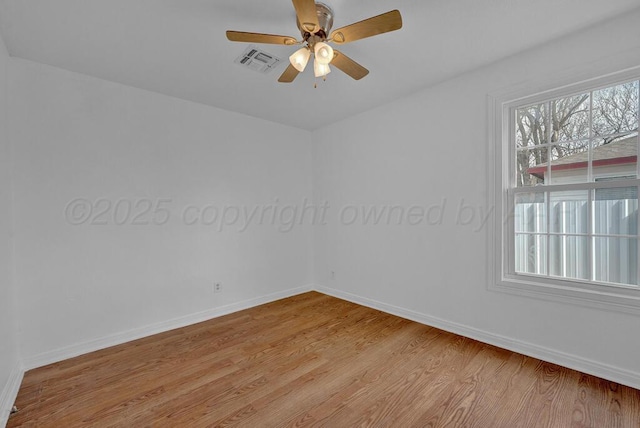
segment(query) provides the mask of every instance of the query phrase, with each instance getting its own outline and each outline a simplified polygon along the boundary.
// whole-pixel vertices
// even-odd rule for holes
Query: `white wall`
[[[8,65],[10,60],[2,38],[0,38],[0,427],[8,415],[8,411],[12,403],[12,379],[19,370],[18,347],[15,334],[16,328],[15,319],[12,268],[12,241],[11,232],[12,210],[11,173],[11,146],[7,126],[6,116],[9,106],[7,95]]]
[[[592,72],[597,74],[615,71],[610,67],[640,65],[640,10],[573,36],[516,56],[314,132],[314,192],[318,202],[327,201],[331,207],[328,225],[317,227],[315,274],[318,284],[337,294],[416,316],[505,345],[579,363],[573,366],[597,368],[603,373],[608,370],[640,386],[640,341],[632,339],[640,324],[638,315],[622,314],[487,291],[487,232],[480,224],[480,214],[487,213],[487,95],[514,86],[535,86],[541,77],[553,79],[557,73],[575,73],[576,77]],[[339,213],[350,204],[381,207],[387,205],[434,207],[431,220],[436,225],[384,225],[343,224],[351,220],[351,208],[347,208],[342,222]],[[459,220],[457,214],[461,203],[476,210],[472,224],[466,225],[470,210]],[[441,223],[437,212],[446,200]]]
[[[309,286],[312,231],[310,225],[297,225],[286,233],[290,211],[272,221],[268,210],[261,225],[256,219],[245,231],[241,222],[218,229],[221,223],[186,225],[181,216],[187,207],[230,206],[251,210],[265,206],[301,205],[312,196],[310,133],[273,123],[124,86],[18,59],[11,66],[12,109],[10,116],[12,136],[15,140],[15,261],[21,349],[27,368],[106,344],[99,340],[130,331],[154,325],[170,325],[170,320],[195,314],[216,315],[215,309],[278,293],[285,294],[298,287]],[[133,217],[123,225],[114,224],[126,218],[126,205],[142,199],[154,204],[163,197],[171,217],[165,225],[132,225]],[[92,217],[82,225],[73,225],[69,215],[82,219],[80,206],[73,212],[68,204],[80,197],[94,204],[94,214],[108,206],[100,198],[110,201],[113,207],[104,216]],[[151,211],[137,219],[143,222],[162,221],[165,214]],[[213,294],[213,282],[222,281],[222,293]],[[143,213],[148,202],[141,202],[133,213]],[[118,216],[114,221],[114,207],[122,199]],[[187,222],[195,221],[196,210],[190,210]],[[92,220],[106,221],[107,225],[92,225]],[[227,218],[231,223],[235,211],[229,211]]]

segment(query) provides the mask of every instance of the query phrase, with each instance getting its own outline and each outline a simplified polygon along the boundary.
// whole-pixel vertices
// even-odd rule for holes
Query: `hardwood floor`
[[[10,418],[8,426],[75,427],[164,427],[243,426],[247,427],[308,426],[346,427],[365,426],[388,427],[640,427],[640,391],[554,365],[324,295],[312,292],[32,370],[26,374],[16,403],[20,411]]]

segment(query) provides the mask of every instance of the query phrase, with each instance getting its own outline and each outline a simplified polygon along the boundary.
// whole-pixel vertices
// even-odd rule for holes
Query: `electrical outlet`
[[[335,280],[335,271],[331,271],[330,274],[330,278],[331,280]]]
[[[214,293],[218,293],[222,291],[222,284],[219,282],[216,283],[215,282],[213,287]]]

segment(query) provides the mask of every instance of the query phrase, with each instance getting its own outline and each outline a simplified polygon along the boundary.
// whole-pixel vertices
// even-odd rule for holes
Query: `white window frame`
[[[494,210],[494,220],[488,229],[488,290],[573,304],[636,314],[640,313],[640,286],[588,283],[578,280],[530,275],[514,272],[510,258],[514,253],[514,238],[515,234],[510,215],[513,194],[509,191],[512,186],[515,165],[511,158],[515,149],[512,138],[514,112],[515,108],[611,86],[623,82],[640,79],[640,66],[618,72],[581,80],[567,76],[554,82],[543,84],[532,90],[532,85],[512,88],[488,95],[488,187],[489,204]],[[583,183],[576,185],[544,185],[540,191],[586,189],[626,186],[637,186],[640,194],[640,158],[637,164],[637,179]]]

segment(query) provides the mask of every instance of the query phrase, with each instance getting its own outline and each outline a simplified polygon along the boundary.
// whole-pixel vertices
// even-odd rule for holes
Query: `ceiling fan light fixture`
[[[290,62],[293,67],[300,72],[303,72],[307,65],[310,58],[311,52],[307,47],[303,47],[297,51],[289,57]]]
[[[332,71],[331,70],[328,64],[323,64],[319,62],[316,57],[316,59],[314,62],[314,74],[316,78],[319,77],[323,77],[330,73]]]
[[[330,63],[353,79],[359,80],[369,74],[368,70],[341,52],[332,48],[328,43],[340,45],[398,30],[402,27],[402,16],[398,10],[394,10],[356,22],[340,28],[333,31],[334,13],[331,7],[317,0],[292,0],[295,11],[297,25],[302,38],[298,39],[288,36],[251,32],[227,30],[226,34],[228,40],[235,42],[272,44],[289,46],[302,45],[294,54],[289,57],[290,63],[277,81],[284,83],[291,83],[301,73],[305,70],[313,54],[314,57],[314,76],[324,78],[331,72]]]
[[[316,61],[324,65],[328,65],[332,60],[334,56],[334,52],[332,47],[328,44],[323,42],[316,43],[314,48]]]

